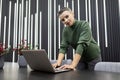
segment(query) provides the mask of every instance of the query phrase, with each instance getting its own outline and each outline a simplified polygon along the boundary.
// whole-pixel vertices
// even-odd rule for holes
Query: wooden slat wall
[[[75,14],[75,18],[79,20],[85,20],[89,22],[90,23],[94,38],[98,43],[98,44],[101,48],[101,53],[103,61],[120,61],[120,34],[120,24],[119,26],[120,18],[120,4],[119,0],[0,0],[0,42],[6,43],[9,47],[10,44],[13,48],[18,46],[16,45],[19,44],[22,39],[26,39],[34,48],[36,44],[40,45],[38,49],[45,49],[48,53],[48,57],[51,59],[56,59],[57,57],[61,39],[62,30],[64,26],[59,20],[57,16],[57,13],[60,8],[65,7],[69,7],[73,10]],[[5,56],[7,62],[8,61],[17,61],[17,53],[13,52],[9,52],[11,53]],[[74,57],[73,56],[74,51],[70,46],[68,53],[65,57],[65,59]]]

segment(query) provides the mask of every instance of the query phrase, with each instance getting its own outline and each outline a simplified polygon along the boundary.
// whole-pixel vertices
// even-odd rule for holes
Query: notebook
[[[46,52],[45,49],[40,49],[42,50],[22,50],[22,53],[26,60],[31,69],[36,70],[47,72],[58,73],[59,72],[63,72],[70,71],[70,69],[65,69],[53,68],[51,62],[49,60]]]

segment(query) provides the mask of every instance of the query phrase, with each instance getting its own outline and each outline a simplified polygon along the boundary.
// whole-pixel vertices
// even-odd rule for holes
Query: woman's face
[[[67,26],[72,26],[73,25],[75,20],[74,17],[74,13],[70,11],[64,11],[59,17],[62,23]]]

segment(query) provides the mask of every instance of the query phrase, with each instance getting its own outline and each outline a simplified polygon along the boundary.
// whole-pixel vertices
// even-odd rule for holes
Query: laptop
[[[45,49],[41,49],[39,50],[22,50],[22,53],[26,60],[31,69],[36,70],[47,72],[57,73],[60,72],[64,72],[72,70],[70,69],[65,69],[53,68],[53,67],[50,61],[49,60],[46,52]]]

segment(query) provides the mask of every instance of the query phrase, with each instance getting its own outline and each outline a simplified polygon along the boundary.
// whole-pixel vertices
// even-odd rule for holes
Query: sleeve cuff
[[[80,44],[77,46],[76,53],[79,53],[81,56],[83,52],[83,46]]]
[[[60,48],[59,53],[61,53],[65,54],[67,52],[65,50],[61,49]]]

